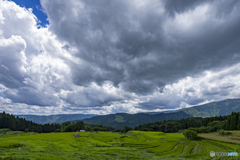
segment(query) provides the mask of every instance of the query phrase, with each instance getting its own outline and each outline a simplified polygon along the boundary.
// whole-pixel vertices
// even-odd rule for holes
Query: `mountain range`
[[[221,101],[213,102],[202,105],[192,107],[169,112],[170,113],[161,113],[153,114],[152,112],[148,113],[142,113],[132,114],[120,113],[101,116],[91,117],[92,118],[83,119],[84,122],[88,124],[97,124],[108,125],[112,127],[114,127],[118,129],[122,129],[125,125],[133,128],[134,127],[141,124],[154,122],[158,121],[169,120],[173,120],[192,117],[209,117],[229,115],[233,112],[240,112],[240,99],[228,99]]]
[[[88,124],[98,124],[107,125],[113,127],[117,129],[122,129],[125,125],[133,128],[138,125],[148,123],[159,121],[180,119],[184,118],[195,117],[209,117],[229,115],[233,112],[240,112],[240,99],[228,99],[226,100],[213,102],[201,105],[191,107],[174,111],[156,112],[139,113],[135,114],[120,113],[104,115],[84,114],[65,114],[45,116],[27,115],[18,115],[18,116],[27,120],[31,120],[37,123],[61,123],[67,121],[71,121],[75,122],[80,120]]]
[[[203,105],[200,105],[188,108],[183,109],[179,110],[182,111],[188,114],[193,116],[194,117],[211,117],[218,116],[222,115],[222,116],[226,115],[230,115],[233,112],[240,112],[240,99],[228,99],[226,100],[220,101],[208,103]]]
[[[98,116],[94,114],[59,114],[57,115],[51,115],[47,116],[41,115],[15,115],[15,117],[24,118],[27,120],[32,121],[36,123],[42,123],[40,124],[49,123],[60,123],[68,121],[79,120],[81,120],[87,118],[93,117],[94,116]]]
[[[122,113],[112,114],[100,116],[93,117],[91,118],[83,119],[84,123],[89,124],[100,124],[109,126],[113,127],[117,129],[121,129],[125,127],[123,126],[127,126],[132,128],[138,125],[152,122],[161,121],[173,119],[173,120],[187,118],[192,117],[192,116],[182,111],[177,111],[179,112],[169,113],[162,113],[151,115],[152,114],[142,113],[132,114]]]

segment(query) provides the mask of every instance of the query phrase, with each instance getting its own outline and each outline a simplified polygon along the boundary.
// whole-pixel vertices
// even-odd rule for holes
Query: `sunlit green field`
[[[211,159],[210,154],[211,151],[220,152],[227,152],[240,151],[240,144],[227,142],[208,139],[203,139],[196,141],[192,141],[185,139],[182,133],[169,133],[167,134],[159,132],[154,132],[132,131],[124,134],[105,132],[90,132],[78,133],[79,137],[74,137],[74,132],[41,134],[31,133],[27,133],[16,131],[11,131],[6,134],[0,134],[0,159],[150,159]]]

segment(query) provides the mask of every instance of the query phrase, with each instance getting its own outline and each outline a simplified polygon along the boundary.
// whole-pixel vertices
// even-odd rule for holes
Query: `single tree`
[[[198,138],[197,134],[198,133],[192,130],[185,130],[183,133],[185,137],[191,140],[196,140]]]

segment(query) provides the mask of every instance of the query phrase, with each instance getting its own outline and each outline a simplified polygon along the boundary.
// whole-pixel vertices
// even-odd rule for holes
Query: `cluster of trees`
[[[202,126],[198,128],[188,128],[198,133],[206,133],[213,132],[221,130],[240,130],[240,112],[236,113],[237,112],[232,112],[232,114],[227,116],[224,116],[204,118],[202,122]]]
[[[227,116],[219,116],[204,118],[197,117],[178,120],[171,120],[159,122],[151,123],[140,125],[135,127],[135,130],[146,131],[159,131],[167,133],[171,132],[169,133],[177,132],[182,129],[189,129],[198,133],[207,133],[216,131],[224,129],[225,130],[240,130],[240,112],[236,113],[237,112],[232,112],[232,114]]]
[[[222,130],[218,132],[220,133],[218,134],[223,135],[230,135],[231,133],[232,132]]]
[[[62,123],[62,126],[60,131],[65,132],[73,132],[78,130],[93,131],[111,131],[115,132],[119,131],[117,130],[114,128],[109,126],[98,124],[85,124],[81,121],[77,121],[79,122],[66,122]],[[122,130],[118,130],[120,131]]]
[[[146,131],[160,131],[166,133],[171,133],[179,131],[181,129],[188,129],[190,127],[200,127],[202,123],[202,118],[201,118],[195,117],[197,118],[188,118],[184,119],[184,118],[180,120],[171,120],[165,121],[165,120],[161,122],[157,122],[145,124],[140,125],[135,127],[135,130]]]
[[[78,130],[85,130],[85,124],[81,121],[75,123],[73,122],[74,123],[68,122],[66,122],[62,123],[61,130],[63,132],[74,132]],[[59,129],[58,131],[60,131]]]
[[[31,121],[28,121],[22,118],[15,117],[14,115],[7,114],[4,112],[2,113],[0,113],[0,128],[8,128],[14,131],[14,130],[23,131],[39,132],[40,133],[42,132],[47,133],[56,131],[56,130],[61,128],[61,125],[57,124],[43,124],[45,125],[35,123]]]
[[[218,131],[226,128],[226,121],[213,121],[211,122],[210,122],[206,125],[208,126],[204,126],[193,128],[194,127],[187,128],[194,131],[198,133],[208,133]]]
[[[121,130],[119,131],[122,133],[127,133],[127,132],[132,130],[133,129],[127,126],[126,126]]]
[[[236,113],[237,112],[234,112],[228,117],[226,126],[225,127],[226,130],[240,130],[240,112]]]
[[[215,121],[225,121],[230,117],[228,116],[221,116],[221,114],[218,118],[218,116],[212,117],[202,118],[202,122],[201,126],[208,126],[209,123]]]
[[[99,124],[85,124],[86,131],[115,131],[117,130],[113,127]]]
[[[197,134],[198,133],[192,130],[187,129],[187,130],[184,131],[183,134],[185,137],[191,140],[195,140],[199,138]]]

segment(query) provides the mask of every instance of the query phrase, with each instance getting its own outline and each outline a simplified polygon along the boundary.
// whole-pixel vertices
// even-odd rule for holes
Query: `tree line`
[[[93,131],[116,131],[116,129],[112,127],[99,124],[86,124],[81,121],[77,121],[79,122],[66,122],[62,123],[62,126],[60,131],[65,132],[73,132],[78,130]]]
[[[52,124],[46,123],[48,124],[38,124],[31,121],[28,121],[23,118],[15,117],[15,116],[11,114],[11,115],[4,112],[2,113],[0,113],[0,128],[8,128],[14,131],[14,130],[23,131],[28,131],[42,133],[48,133],[56,131],[57,129],[61,129],[61,125],[56,123]]]
[[[60,132],[74,132],[78,130],[95,131],[116,131],[116,129],[112,127],[99,124],[85,124],[81,121],[77,122],[65,122],[61,124],[54,123],[50,124],[49,123],[45,124],[38,124],[31,121],[28,121],[24,118],[15,117],[15,116],[11,114],[11,115],[4,112],[2,113],[0,113],[0,129],[3,128],[8,128],[14,131],[17,130],[17,131],[36,132],[41,133]]]
[[[158,122],[143,124],[135,127],[135,130],[146,131],[159,131],[167,133],[172,133],[180,131],[178,130],[190,129],[195,131],[198,133],[203,133],[214,132],[220,130],[240,130],[240,112],[236,113],[237,112],[232,112],[232,114],[227,116],[219,116],[203,118],[199,117],[195,117],[178,120],[171,120]]]
[[[190,127],[200,127],[202,123],[202,118],[196,117],[194,118],[184,118],[180,120],[170,120],[166,121],[166,120],[158,122],[149,123],[140,125],[135,127],[135,130],[146,131],[160,131],[166,133],[170,133],[177,132],[181,129],[188,129]]]

